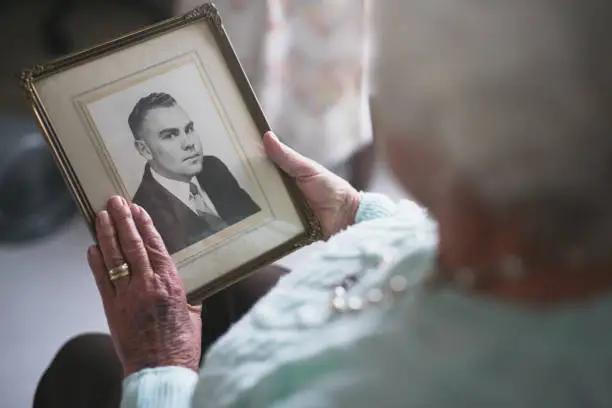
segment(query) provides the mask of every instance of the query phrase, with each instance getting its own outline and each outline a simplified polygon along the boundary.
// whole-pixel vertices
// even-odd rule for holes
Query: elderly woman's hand
[[[99,213],[96,220],[96,230],[99,246],[90,246],[88,253],[88,260],[99,289],[113,340],[126,376],[146,368],[165,366],[181,366],[198,371],[201,345],[201,322],[199,308],[188,305],[183,284],[159,234],[145,210],[134,204],[128,204],[123,198],[115,196],[108,201],[107,210]],[[129,267],[129,275],[110,280],[111,271],[122,271],[120,265],[126,263]]]
[[[360,198],[360,193],[345,180],[334,174],[319,164],[301,155],[292,149],[280,142],[272,132],[266,132],[263,142],[268,157],[274,162],[295,181],[315,214],[321,223],[324,234],[328,237],[344,229],[355,222],[356,213],[359,206]]]

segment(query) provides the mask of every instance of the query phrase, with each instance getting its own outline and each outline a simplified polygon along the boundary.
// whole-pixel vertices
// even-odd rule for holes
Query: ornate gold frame
[[[196,22],[206,22],[209,26],[231,74],[237,85],[249,112],[260,134],[263,135],[270,127],[258,101],[226,33],[218,10],[213,3],[206,3],[185,14],[130,33],[110,41],[47,63],[35,66],[22,72],[20,78],[22,87],[31,103],[34,114],[51,150],[67,185],[88,225],[90,232],[95,240],[95,212],[80,183],[61,145],[36,89],[36,81],[75,66],[115,52],[156,36],[176,30]],[[242,279],[258,269],[279,259],[302,247],[306,246],[323,238],[322,230],[319,222],[309,207],[294,181],[279,170],[292,201],[299,213],[306,232],[299,236],[248,262],[240,267],[225,274],[221,277],[187,294],[190,303],[198,303],[202,300]]]

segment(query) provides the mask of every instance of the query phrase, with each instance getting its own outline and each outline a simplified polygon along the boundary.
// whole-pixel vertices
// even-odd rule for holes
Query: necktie
[[[198,216],[205,220],[210,227],[216,232],[220,231],[228,226],[221,218],[214,214],[210,208],[205,202],[197,186],[191,181],[189,184],[190,191],[190,195],[189,199],[195,209]]]

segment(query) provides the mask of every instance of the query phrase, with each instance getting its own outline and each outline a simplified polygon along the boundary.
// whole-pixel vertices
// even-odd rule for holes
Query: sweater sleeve
[[[391,199],[384,195],[377,193],[361,193],[361,200],[356,214],[355,221],[356,223],[389,216],[393,214],[397,211],[397,206]]]
[[[159,368],[144,369],[127,377],[123,383],[123,391],[121,404],[121,408],[186,408],[191,407],[191,399],[199,377],[197,373],[189,369],[181,367],[157,367]]]

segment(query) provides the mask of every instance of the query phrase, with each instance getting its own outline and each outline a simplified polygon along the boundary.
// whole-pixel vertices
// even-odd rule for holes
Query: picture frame
[[[219,12],[213,3],[206,3],[185,14],[133,32],[94,47],[23,71],[20,80],[38,123],[67,185],[95,240],[95,214],[104,208],[109,197],[117,194],[137,203],[148,211],[168,248],[185,285],[188,301],[195,304],[298,249],[323,238],[321,227],[295,182],[264,156],[262,137],[270,127],[227,35]]]

